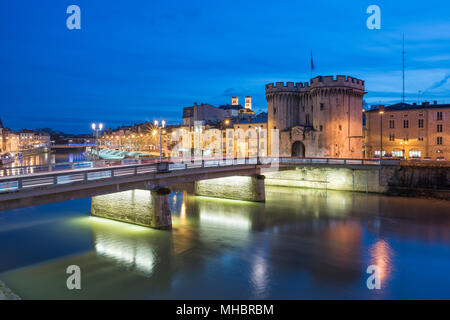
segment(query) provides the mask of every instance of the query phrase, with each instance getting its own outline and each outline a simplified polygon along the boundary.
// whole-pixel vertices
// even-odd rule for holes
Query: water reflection
[[[380,274],[380,279],[382,284],[385,284],[389,278],[392,270],[392,257],[393,253],[391,248],[387,241],[380,239],[373,244],[369,251],[371,256],[371,265],[375,265],[379,268]]]
[[[102,231],[97,229],[94,233],[95,250],[99,256],[107,257],[116,263],[128,269],[133,269],[147,276],[151,275],[156,262],[155,249],[150,245],[141,239],[131,239],[124,237],[117,237],[117,235]]]
[[[82,298],[215,299],[283,299],[418,298],[450,298],[450,280],[446,272],[450,267],[450,217],[442,215],[450,204],[433,200],[415,200],[347,192],[267,187],[267,203],[256,203],[190,196],[182,191],[173,193],[170,200],[173,216],[173,231],[161,231],[100,218],[88,217],[90,206],[68,207],[80,213],[78,218],[61,219],[67,226],[58,234],[46,233],[46,250],[51,250],[52,246],[66,247],[78,237],[92,244],[85,247],[85,252],[61,252],[50,261],[46,260],[1,274],[0,278],[20,294],[25,292],[25,298],[58,297],[74,298],[64,287],[65,275],[62,271],[69,264],[81,265],[85,279],[83,292],[78,296]],[[382,290],[378,292],[366,289],[368,265],[377,265],[381,270]],[[8,253],[22,254],[21,245],[14,242],[19,227],[0,229],[0,243],[7,243],[13,247]],[[434,209],[432,218],[427,214],[418,215],[418,211],[430,206]],[[35,227],[27,227],[26,234],[36,234]],[[139,197],[134,196],[134,205],[140,205]],[[52,229],[61,229],[61,225],[52,225]],[[54,216],[63,214],[60,209]],[[41,254],[40,250],[35,250],[35,255]]]

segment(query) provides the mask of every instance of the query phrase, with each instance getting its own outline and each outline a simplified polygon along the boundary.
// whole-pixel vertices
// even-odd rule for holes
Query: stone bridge
[[[108,195],[133,190],[147,190],[147,200],[141,199],[145,205],[117,209],[125,213],[119,220],[158,228],[171,228],[171,219],[169,201],[170,188],[179,185],[188,186],[194,194],[207,196],[249,201],[265,201],[265,185],[289,186],[365,192],[389,192],[393,187],[402,188],[410,184],[438,186],[442,189],[450,189],[448,166],[441,167],[409,170],[398,161],[388,160],[335,159],[279,158],[248,158],[246,159],[215,159],[184,162],[180,161],[156,163],[147,163],[143,160],[86,162],[82,165],[73,163],[69,165],[57,164],[42,168],[16,168],[2,169],[0,173],[0,210],[6,210],[89,197],[93,197],[92,206],[93,215],[115,218],[109,213],[101,213],[98,204],[108,202]]]

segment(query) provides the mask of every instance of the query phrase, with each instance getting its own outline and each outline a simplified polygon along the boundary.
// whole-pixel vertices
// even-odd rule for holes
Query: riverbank
[[[15,294],[1,281],[0,282],[0,300],[21,300],[21,298]]]

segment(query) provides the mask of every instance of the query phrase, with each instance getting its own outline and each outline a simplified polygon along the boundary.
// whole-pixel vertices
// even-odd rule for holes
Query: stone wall
[[[135,224],[160,229],[167,229],[171,227],[171,216],[168,195],[170,191],[164,192],[167,189],[154,191],[146,190],[135,190],[115,193],[99,196],[92,197],[91,208],[91,215],[95,216]]]
[[[450,167],[446,166],[384,166],[379,168],[357,169],[353,169],[329,167],[300,167],[282,171],[265,173],[266,178],[265,183],[272,186],[283,186],[350,191],[382,193],[396,195],[424,196],[435,197],[445,199],[450,199]]]
[[[283,171],[265,173],[266,179],[265,181],[266,185],[275,186],[303,187],[307,188],[324,189],[365,192],[386,192],[388,188],[379,184],[379,170],[357,170],[342,168],[329,168],[323,167],[319,168],[307,167],[302,167]]]
[[[386,186],[391,190],[407,188],[405,189],[423,189],[446,190],[450,190],[450,167],[446,166],[419,166],[406,166],[384,167],[381,168],[381,184]]]
[[[21,300],[21,298],[10,290],[1,280],[0,283],[0,301],[3,300]]]
[[[213,197],[229,199],[251,201],[261,202],[266,200],[265,199],[264,176],[236,176],[234,177],[230,177],[198,181],[195,185],[195,193],[196,195]]]

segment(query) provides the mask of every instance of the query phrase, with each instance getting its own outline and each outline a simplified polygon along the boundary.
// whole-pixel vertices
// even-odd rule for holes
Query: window
[[[443,143],[442,144],[443,140],[442,137],[437,137],[437,143],[438,145],[442,145]]]
[[[399,151],[393,150],[392,152],[392,156],[395,157],[403,157],[403,151]]]
[[[423,141],[425,139],[422,137],[418,137],[418,141]]]
[[[320,110],[324,110],[324,105],[322,102],[320,105]]]
[[[389,135],[389,141],[395,141],[395,136],[393,133]]]
[[[273,108],[273,113],[276,114],[277,112],[277,108]]]
[[[395,120],[389,120],[389,127],[390,129],[394,129],[395,127]]]
[[[443,113],[441,112],[437,112],[437,120],[443,120]]]
[[[423,119],[419,119],[418,122],[418,126],[419,128],[423,128],[423,122],[424,124]]]
[[[409,120],[405,120],[403,121],[404,125],[404,128],[409,128]]]
[[[323,129],[323,125],[320,125],[320,130],[322,133]]]
[[[339,125],[339,130],[342,130],[342,125]]]
[[[313,111],[313,105],[311,105],[311,111]]]
[[[437,132],[443,132],[443,125],[442,124],[438,124],[437,127]]]
[[[309,114],[306,114],[305,117],[306,124],[309,124],[310,122]]]
[[[305,112],[305,106],[302,106],[302,112]]]
[[[412,158],[420,158],[421,156],[421,151],[412,150],[410,151],[409,152],[409,157]]]

